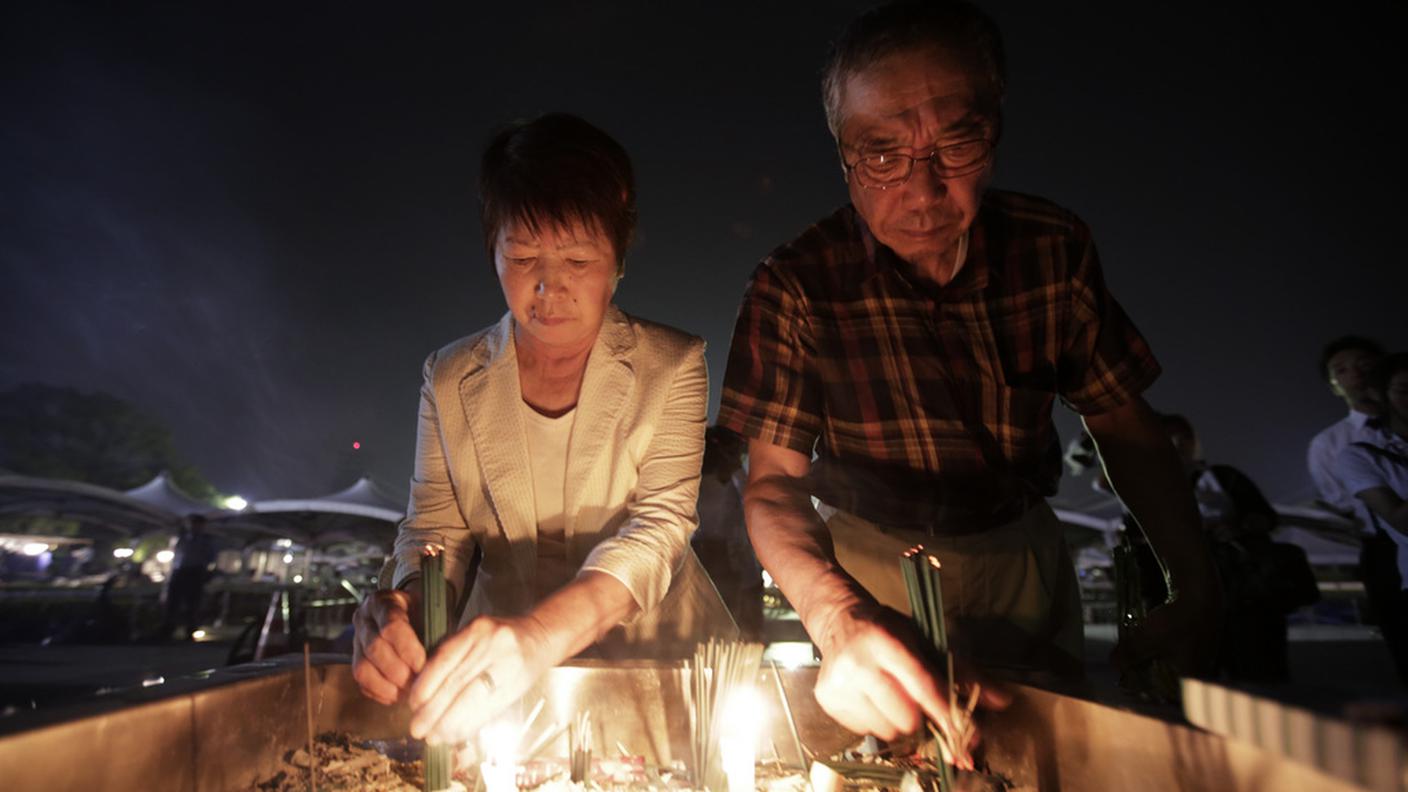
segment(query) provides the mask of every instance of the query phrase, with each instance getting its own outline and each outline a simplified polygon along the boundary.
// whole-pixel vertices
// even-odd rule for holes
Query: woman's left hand
[[[468,740],[501,711],[520,698],[555,661],[549,654],[546,630],[532,617],[504,619],[482,615],[442,642],[425,665],[409,692],[409,703],[413,713],[409,728],[413,737],[426,739],[434,743],[456,743]]]

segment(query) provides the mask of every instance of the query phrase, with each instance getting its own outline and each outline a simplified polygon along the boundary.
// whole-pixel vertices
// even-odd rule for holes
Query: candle
[[[479,735],[481,751],[484,760],[480,765],[480,775],[487,792],[517,792],[517,769],[518,761],[517,750],[520,742],[519,729],[508,723],[497,723],[483,729]]]
[[[736,689],[725,704],[719,738],[720,762],[726,778],[729,792],[753,792],[755,788],[755,769],[757,748],[764,718],[764,712],[761,699],[754,685],[744,685]]]
[[[481,777],[487,792],[517,792],[516,768],[512,766],[501,765],[491,761],[487,761],[480,764]]]

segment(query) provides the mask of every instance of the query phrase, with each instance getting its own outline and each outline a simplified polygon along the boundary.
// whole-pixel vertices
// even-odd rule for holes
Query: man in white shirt
[[[1337,471],[1348,493],[1364,504],[1372,534],[1366,537],[1361,564],[1366,586],[1376,585],[1368,591],[1381,631],[1392,654],[1401,681],[1408,686],[1408,504],[1408,398],[1408,354],[1396,354],[1384,358],[1371,380],[1371,388],[1384,406],[1384,416],[1366,425],[1337,459]]]
[[[1345,487],[1337,470],[1337,460],[1340,454],[1362,430],[1366,421],[1380,414],[1381,406],[1368,386],[1371,373],[1384,354],[1382,347],[1375,341],[1357,336],[1345,336],[1331,341],[1323,350],[1320,360],[1321,373],[1335,395],[1343,399],[1350,411],[1347,416],[1318,433],[1310,442],[1307,458],[1308,468],[1321,502],[1336,512],[1354,515],[1367,525],[1368,521],[1361,505]]]

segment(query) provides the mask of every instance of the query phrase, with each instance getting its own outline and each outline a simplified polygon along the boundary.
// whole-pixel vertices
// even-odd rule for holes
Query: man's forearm
[[[776,474],[750,482],[745,499],[745,514],[749,535],[758,559],[793,606],[812,639],[825,651],[830,641],[826,632],[835,615],[874,600],[837,562],[829,533],[799,479]]]
[[[1387,486],[1373,488],[1357,493],[1357,497],[1364,502],[1372,513],[1391,530],[1401,535],[1408,535],[1408,502]]]

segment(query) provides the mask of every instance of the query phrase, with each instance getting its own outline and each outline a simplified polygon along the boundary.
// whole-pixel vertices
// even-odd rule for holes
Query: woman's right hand
[[[412,625],[411,613],[419,604],[416,597],[406,591],[377,591],[363,601],[353,616],[354,635],[352,673],[364,694],[379,703],[392,705],[404,695],[425,664],[426,652]]]

